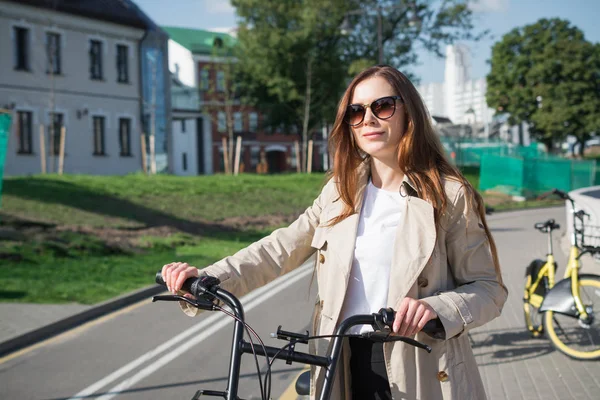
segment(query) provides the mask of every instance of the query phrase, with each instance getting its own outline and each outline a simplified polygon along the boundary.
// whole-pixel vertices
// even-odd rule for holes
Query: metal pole
[[[378,7],[378,16],[377,25],[378,23],[377,31],[378,39],[377,43],[378,47],[378,62],[380,65],[383,64],[383,54],[382,33],[382,11],[381,7]]]

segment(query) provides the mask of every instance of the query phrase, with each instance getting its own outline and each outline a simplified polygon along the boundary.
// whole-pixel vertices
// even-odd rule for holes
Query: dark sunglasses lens
[[[375,116],[381,119],[385,119],[389,118],[394,115],[395,107],[395,101],[392,97],[383,98],[378,100],[373,103],[371,107],[373,112]]]
[[[346,121],[351,125],[356,125],[361,123],[364,117],[365,112],[363,107],[359,105],[350,105],[347,107],[346,116]]]

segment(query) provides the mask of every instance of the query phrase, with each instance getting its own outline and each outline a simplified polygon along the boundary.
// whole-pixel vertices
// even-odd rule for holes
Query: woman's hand
[[[425,302],[411,298],[405,297],[396,308],[396,314],[392,329],[396,333],[402,336],[412,337],[422,330],[427,322],[438,317],[437,313],[433,310],[429,304]]]
[[[166,284],[169,291],[175,294],[180,290],[183,284],[188,278],[197,277],[199,276],[197,268],[189,265],[187,263],[175,262],[168,264],[164,265],[162,269],[162,277]]]

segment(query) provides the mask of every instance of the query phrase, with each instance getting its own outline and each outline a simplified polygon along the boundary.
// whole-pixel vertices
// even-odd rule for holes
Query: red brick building
[[[174,159],[176,164],[199,165],[197,173],[207,174],[224,172],[224,163],[222,138],[229,138],[228,126],[233,130],[234,141],[231,147],[235,150],[235,141],[238,136],[242,138],[240,158],[243,172],[256,172],[262,158],[268,165],[268,172],[272,173],[279,172],[296,171],[295,141],[300,141],[300,135],[281,132],[269,132],[265,129],[262,116],[254,107],[243,104],[228,93],[233,83],[229,77],[227,64],[232,61],[229,50],[237,40],[228,34],[193,29],[162,27],[170,35],[169,48],[169,62],[174,81],[174,86],[173,111],[175,152]],[[313,151],[313,170],[322,170],[327,163],[324,159],[326,148],[319,132]],[[190,91],[197,90],[197,102],[185,102],[191,97],[178,92],[178,84]],[[175,174],[179,171],[181,175],[195,175],[195,168],[174,168]],[[196,140],[185,136],[187,126],[195,127]],[[178,153],[185,154],[179,162]],[[190,155],[195,152],[196,162]]]

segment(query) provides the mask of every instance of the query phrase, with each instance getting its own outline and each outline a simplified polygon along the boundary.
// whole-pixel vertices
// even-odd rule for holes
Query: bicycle
[[[600,275],[580,273],[582,255],[589,253],[593,255],[600,254],[600,247],[586,245],[585,218],[590,216],[582,210],[576,210],[574,200],[565,192],[555,189],[539,197],[544,198],[554,194],[570,203],[570,211],[573,216],[573,230],[566,269],[563,280],[555,282],[557,264],[554,258],[552,238],[552,232],[561,228],[553,219],[534,224],[534,228],[548,235],[548,253],[545,260],[536,259],[527,266],[525,275],[526,279],[523,299],[525,323],[532,337],[539,338],[545,334],[555,349],[572,358],[580,360],[593,360],[600,359],[600,320],[597,320],[595,313],[600,312]]]
[[[183,301],[202,310],[223,312],[235,319],[226,391],[198,390],[191,400],[197,400],[202,396],[210,396],[221,397],[227,400],[242,400],[238,396],[238,386],[240,375],[241,356],[245,353],[252,353],[255,359],[262,400],[270,398],[270,378],[271,366],[275,359],[285,360],[287,364],[297,362],[326,368],[323,385],[319,396],[320,400],[329,399],[333,385],[333,379],[342,348],[343,337],[361,337],[380,342],[402,341],[431,353],[430,347],[413,339],[392,333],[390,329],[394,321],[395,313],[391,308],[381,309],[376,313],[368,315],[355,315],[346,319],[338,326],[334,335],[322,336],[309,336],[307,332],[303,334],[284,331],[278,326],[276,338],[289,342],[280,348],[265,346],[259,336],[245,321],[243,306],[237,297],[220,287],[218,278],[204,276],[197,278],[188,278],[181,289],[192,294],[195,299],[177,295],[161,295],[153,297],[153,301]],[[295,350],[295,344],[300,343],[306,344],[311,340],[329,337],[334,339],[326,356],[312,355]],[[440,319],[428,321],[423,331],[435,337],[443,336],[443,328]],[[372,325],[374,331],[361,334],[345,334],[351,327],[364,324]],[[261,375],[257,355],[264,356],[267,362],[264,384]],[[303,386],[304,394],[308,394],[308,386],[306,381],[296,383],[297,390]],[[158,284],[165,285],[160,270],[155,279]],[[243,337],[244,327],[251,342],[245,341]],[[230,308],[231,312],[218,305],[219,301]],[[259,341],[260,345],[254,344],[251,334]]]

